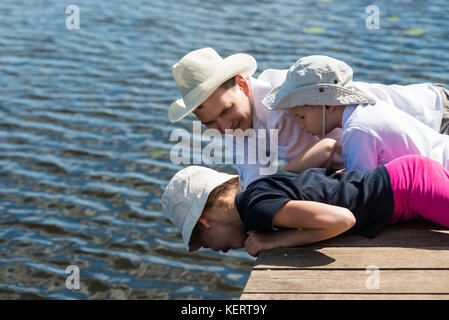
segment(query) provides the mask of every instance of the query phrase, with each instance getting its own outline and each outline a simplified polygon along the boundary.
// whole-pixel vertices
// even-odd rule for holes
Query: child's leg
[[[398,220],[405,221],[409,220],[415,217],[420,216],[447,227],[449,227],[449,171],[436,161],[419,155],[412,155],[396,159],[385,165],[390,175],[395,203],[395,212],[391,224]]]

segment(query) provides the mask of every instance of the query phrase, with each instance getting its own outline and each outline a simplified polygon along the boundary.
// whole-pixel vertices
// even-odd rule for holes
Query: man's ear
[[[203,217],[201,217],[198,219],[198,223],[204,227],[204,228],[209,229],[211,226],[208,221],[207,218]]]
[[[247,82],[242,76],[238,74],[238,75],[235,76],[235,81],[237,86],[244,92],[247,97],[249,97],[249,86]]]

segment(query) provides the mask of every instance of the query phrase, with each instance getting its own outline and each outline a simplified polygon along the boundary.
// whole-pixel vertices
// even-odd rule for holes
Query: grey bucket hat
[[[301,58],[295,64],[290,67],[285,80],[282,85],[272,89],[262,102],[269,110],[282,109],[305,105],[327,105],[332,106],[341,105],[364,104],[376,104],[375,100],[367,94],[354,86],[352,81],[353,73],[352,68],[342,61],[326,56],[316,55]]]

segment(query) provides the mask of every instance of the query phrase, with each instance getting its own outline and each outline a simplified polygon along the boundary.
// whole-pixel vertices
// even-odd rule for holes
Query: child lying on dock
[[[238,177],[199,166],[191,166],[181,170],[171,179],[162,197],[162,206],[171,221],[180,229],[187,251],[194,251],[202,247],[226,252],[230,249],[245,248],[250,255],[257,256],[260,251],[281,247],[292,247],[325,240],[346,233],[355,233],[371,238],[375,237],[385,225],[408,220],[421,216],[449,228],[449,171],[436,161],[420,155],[408,155],[394,160],[373,170],[362,172],[354,170],[339,172],[324,168],[315,168],[307,169],[300,173],[282,170],[273,175],[264,177],[251,183],[244,192],[238,192]],[[331,143],[329,140],[322,140],[307,152],[321,151],[324,145]]]
[[[192,166],[178,172],[170,182],[162,198],[162,205],[172,222],[181,230],[187,249],[193,251],[201,247],[207,247],[225,252],[231,248],[245,247],[250,254],[257,255],[260,251],[278,247],[290,247],[324,240],[345,233],[355,233],[372,238],[386,225],[398,221],[405,221],[421,216],[449,228],[449,137],[438,133],[417,119],[400,110],[381,101],[370,103],[363,89],[352,85],[352,69],[341,61],[323,56],[303,57],[289,69],[286,79],[280,87],[273,89],[263,102],[268,109],[289,108],[299,119],[298,125],[314,134],[323,137],[337,126],[342,128],[343,158],[347,172],[337,172],[327,169],[335,149],[335,140],[323,139],[305,151],[276,174],[264,177],[251,183],[244,192],[238,193],[238,178],[203,167]],[[444,114],[449,113],[448,90],[441,87],[441,101]]]

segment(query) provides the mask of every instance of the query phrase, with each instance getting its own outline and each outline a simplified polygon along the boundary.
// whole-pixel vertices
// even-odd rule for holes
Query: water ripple
[[[0,299],[211,299],[238,298],[255,261],[241,249],[226,254],[202,250],[192,254],[186,253],[179,233],[165,218],[160,205],[160,198],[165,186],[174,173],[183,167],[170,162],[170,134],[176,127],[191,131],[193,117],[189,116],[174,125],[167,120],[167,108],[179,96],[172,78],[171,66],[187,52],[202,47],[211,46],[224,56],[241,51],[253,55],[258,61],[258,74],[266,68],[286,68],[303,55],[325,54],[344,60],[354,68],[355,80],[389,83],[449,82],[449,21],[446,1],[438,0],[423,3],[409,0],[402,0],[398,3],[385,0],[376,1],[381,13],[381,27],[378,31],[365,29],[365,3],[358,1],[236,1],[184,1],[136,0],[131,7],[126,1],[77,1],[80,8],[80,30],[65,29],[66,3],[55,0],[46,0],[42,5],[30,6],[27,0],[2,0],[0,6],[0,180]],[[70,290],[65,287],[67,265],[77,265],[80,270],[81,290]]]

